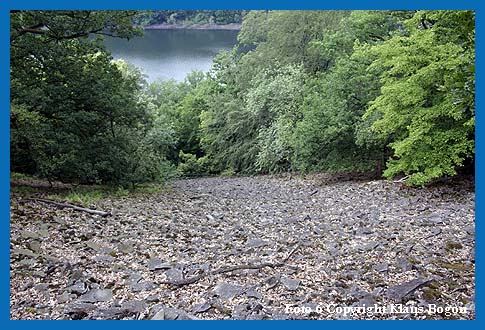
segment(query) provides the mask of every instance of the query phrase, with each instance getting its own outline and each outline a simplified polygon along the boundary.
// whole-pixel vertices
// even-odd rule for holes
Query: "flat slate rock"
[[[197,304],[193,306],[192,311],[194,314],[198,313],[202,313],[206,312],[213,307],[212,306],[209,302],[205,302],[203,303]]]
[[[280,283],[281,275],[273,275],[275,276],[271,276],[265,279],[264,283],[268,286],[267,287],[266,289],[270,289],[274,287]]]
[[[376,265],[372,268],[378,272],[388,272],[389,268],[389,264],[387,263],[381,263]]]
[[[248,318],[251,313],[251,305],[249,304],[237,304],[239,305],[235,305],[232,312],[232,318],[238,320],[244,320]]]
[[[67,304],[64,309],[64,313],[67,314],[82,314],[86,315],[89,312],[95,309],[96,309],[96,305],[95,305],[91,303],[77,301],[70,304]]]
[[[96,255],[93,260],[97,262],[104,263],[110,263],[114,261],[115,259],[115,258],[109,255]]]
[[[145,281],[143,282],[136,282],[129,284],[133,292],[137,292],[148,291],[154,290],[158,285],[151,281]]]
[[[129,254],[135,251],[133,245],[129,244],[122,243],[117,246],[117,247],[119,251],[125,253],[125,254]]]
[[[280,281],[288,290],[292,291],[297,290],[300,285],[301,281],[298,279],[293,279],[286,277],[282,277]]]
[[[375,299],[374,298],[371,294],[366,294],[360,299],[355,303],[351,305],[353,306],[356,307],[370,307],[375,305],[376,303]]]
[[[88,292],[80,297],[78,300],[82,302],[91,302],[89,303],[97,302],[101,302],[110,301],[112,298],[112,290],[108,289],[93,289]]]
[[[127,313],[120,307],[107,307],[109,308],[104,308],[96,310],[94,313],[94,318],[103,319],[115,319]]]
[[[241,286],[228,283],[221,283],[214,288],[214,293],[224,301],[230,300],[239,295],[243,292],[243,290]]]
[[[151,271],[161,270],[164,269],[168,269],[172,268],[172,265],[168,264],[170,263],[165,262],[158,258],[151,258],[148,262],[148,269]]]
[[[413,265],[405,258],[397,258],[396,263],[397,267],[402,271],[408,271],[413,269]]]
[[[381,244],[378,242],[371,242],[361,246],[360,245],[358,249],[365,252],[373,250],[378,246]]]
[[[357,235],[368,235],[372,233],[374,231],[371,228],[367,227],[363,228],[359,228],[356,232]]]
[[[418,278],[402,284],[390,287],[387,292],[388,298],[398,301],[402,301],[402,299],[411,294],[418,289],[424,286],[433,281],[433,279],[424,279]]]
[[[165,274],[167,277],[168,281],[173,282],[178,282],[183,280],[183,271],[177,268],[171,268],[165,272]]]
[[[34,232],[23,230],[21,232],[20,230],[20,235],[24,238],[29,238],[36,239],[40,237],[40,235]]]
[[[162,308],[150,319],[153,320],[197,320],[198,318],[193,315],[188,313],[182,309],[165,307],[167,308]]]
[[[255,287],[251,287],[245,291],[245,295],[249,298],[261,299],[262,297],[262,295],[257,291]]]
[[[268,245],[268,242],[265,241],[260,239],[249,239],[246,244],[249,247],[256,248],[266,246]]]
[[[97,252],[99,252],[101,251],[103,247],[95,242],[91,241],[86,241],[84,244],[89,248]]]
[[[130,301],[126,301],[122,304],[121,308],[124,312],[136,314],[134,313],[140,313],[144,311],[147,307],[147,305],[145,301],[141,300],[134,300]]]
[[[30,250],[26,249],[12,249],[11,252],[13,255],[17,255],[31,257],[35,258],[39,256],[39,254],[35,253]]]

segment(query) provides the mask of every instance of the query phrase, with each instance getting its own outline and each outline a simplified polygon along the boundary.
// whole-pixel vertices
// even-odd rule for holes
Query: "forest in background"
[[[235,10],[161,10],[157,11],[146,11],[138,14],[134,22],[139,25],[143,26],[147,26],[165,24],[170,24],[187,26],[204,24],[217,25],[222,25],[234,23],[241,23],[243,18],[247,11]]]
[[[11,171],[70,183],[104,184],[134,187],[138,184],[163,180],[176,173],[186,176],[263,174],[285,172],[372,172],[387,179],[405,175],[407,184],[423,185],[437,178],[456,175],[458,170],[474,168],[475,92],[475,16],[473,11],[249,11],[244,16],[237,44],[232,51],[219,53],[209,73],[193,72],[184,82],[160,81],[147,84],[139,69],[120,60],[114,61],[99,39],[105,34],[129,39],[143,33],[136,25],[147,18],[147,12],[127,11],[16,11],[11,13],[11,103],[10,116],[11,138]]]

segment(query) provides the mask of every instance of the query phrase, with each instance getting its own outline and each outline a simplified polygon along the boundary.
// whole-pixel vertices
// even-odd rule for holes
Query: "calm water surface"
[[[197,70],[208,71],[212,64],[212,59],[219,51],[231,49],[235,44],[238,31],[222,30],[146,30],[143,37],[137,37],[128,41],[123,39],[115,38],[106,38],[105,43],[107,48],[112,54],[115,59],[122,59],[142,69],[149,82],[159,79],[163,80],[174,79],[181,82],[190,71]]]

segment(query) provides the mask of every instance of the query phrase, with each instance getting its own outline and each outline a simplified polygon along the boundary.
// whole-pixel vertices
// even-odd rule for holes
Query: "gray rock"
[[[439,228],[432,228],[429,236],[436,236],[440,234],[441,234],[442,230],[442,229],[438,227]]]
[[[36,289],[38,291],[44,291],[48,289],[49,285],[50,284],[44,283],[40,283],[36,285],[35,284],[34,289]]]
[[[171,268],[165,272],[165,274],[167,277],[168,281],[173,282],[177,282],[183,280],[183,272],[181,269],[175,268]]]
[[[370,295],[369,293],[360,289],[359,286],[358,286],[354,284],[347,290],[346,291],[346,295],[351,298],[356,299],[360,299]]]
[[[413,269],[413,265],[405,258],[399,258],[396,260],[396,264],[399,269],[403,271],[408,271]]]
[[[89,248],[95,251],[96,252],[100,252],[102,248],[101,246],[93,241],[86,241],[84,244]]]
[[[126,284],[131,285],[139,282],[142,278],[142,277],[140,274],[132,272],[130,272],[128,277],[126,278],[127,275],[124,276],[125,279],[126,277],[125,282]]]
[[[55,223],[56,221],[56,223],[61,225],[65,225],[66,223],[65,219],[58,217],[53,217],[55,218],[53,219]]]
[[[386,263],[380,263],[382,264],[377,264],[379,265],[374,266],[374,270],[376,270],[378,272],[388,272],[389,269],[389,265]]]
[[[193,315],[188,313],[181,309],[174,308],[170,308],[166,307],[168,308],[162,308],[150,319],[155,320],[197,320],[198,318]]]
[[[32,274],[33,276],[41,278],[44,278],[48,275],[43,271],[34,271]]]
[[[35,253],[30,250],[26,249],[15,249],[11,250],[11,252],[13,255],[24,256],[31,257],[35,258],[39,256],[39,254]]]
[[[116,319],[125,314],[127,313],[120,307],[107,307],[109,308],[104,308],[96,310],[94,316],[94,318],[101,319]]]
[[[73,283],[78,280],[80,280],[83,276],[83,272],[80,270],[74,270],[69,278],[69,282],[72,283]]]
[[[383,293],[384,289],[383,287],[379,286],[375,288],[374,288],[372,292],[372,295],[375,297],[379,296]]]
[[[407,296],[411,294],[418,289],[424,286],[433,281],[432,279],[424,279],[418,278],[402,284],[390,287],[387,292],[387,296],[391,299],[399,302],[403,300]]]
[[[297,290],[300,285],[301,281],[298,279],[293,279],[286,277],[282,277],[280,281],[287,289],[292,291]]]
[[[78,282],[66,288],[67,291],[73,293],[78,294],[78,295],[86,293],[87,289],[86,284],[83,282]]]
[[[117,247],[119,251],[124,253],[126,254],[130,254],[134,252],[134,247],[130,244],[122,243],[117,246]]]
[[[151,258],[148,262],[148,267],[150,271],[162,270],[163,269],[168,269],[173,268],[171,267],[173,266],[166,262],[163,262],[161,259],[157,258]]]
[[[71,298],[69,292],[65,291],[59,296],[58,295],[57,302],[61,304],[68,302]]]
[[[205,302],[203,303],[197,304],[193,306],[192,311],[194,314],[201,313],[208,311],[211,307],[212,308],[211,304],[207,302]]]
[[[436,215],[432,215],[422,220],[418,225],[423,226],[434,226],[439,225],[443,223],[443,219],[440,216]]]
[[[37,233],[39,237],[48,237],[49,235],[49,230],[46,228],[50,228],[48,226],[43,229],[38,230]],[[42,228],[42,225],[41,226]]]
[[[36,259],[30,258],[24,258],[18,263],[22,266],[28,268],[32,267],[37,262]]]
[[[373,306],[377,303],[376,302],[372,296],[371,294],[365,294],[360,300],[353,304],[352,305],[352,306],[357,307],[368,307]]]
[[[155,314],[151,319],[152,320],[165,320],[165,311],[163,308],[156,313]]]
[[[237,285],[226,283],[222,283],[218,285],[214,288],[214,293],[224,301],[230,300],[239,295],[243,292],[242,287]]]
[[[94,257],[94,261],[102,263],[110,263],[114,261],[115,259],[114,257],[107,255],[98,255]]]
[[[34,232],[23,230],[21,231],[20,232],[20,233],[22,237],[27,239],[28,238],[36,239],[40,237],[39,234],[38,234]]]
[[[73,319],[79,319],[87,316],[89,312],[96,309],[96,305],[89,303],[84,302],[76,301],[65,306],[64,311],[65,314],[70,314]]]
[[[29,249],[37,253],[39,253],[41,250],[41,245],[39,241],[33,240],[34,241],[30,241],[27,245]]]
[[[464,229],[467,234],[471,236],[474,236],[475,234],[475,226],[471,225],[473,226],[466,226]]]
[[[102,247],[100,251],[101,256],[102,255],[105,255],[113,257],[117,255],[116,254],[115,250],[109,247]]]
[[[42,254],[42,256],[45,260],[55,263],[59,263],[60,261],[61,260],[57,257],[50,255],[46,254]]]
[[[368,251],[374,250],[380,243],[378,242],[371,242],[364,245],[358,247],[359,250],[367,252]]]
[[[251,313],[251,306],[248,304],[237,304],[239,305],[235,305],[232,312],[232,318],[238,320],[244,320],[248,318],[248,317]]]
[[[134,314],[143,312],[147,307],[147,304],[142,300],[134,300],[132,301],[128,301],[124,302],[121,306],[121,309],[125,312]]]
[[[154,282],[150,281],[145,281],[143,282],[137,282],[130,284],[130,286],[133,292],[151,291],[152,290],[156,289],[158,287]]]
[[[245,295],[249,298],[253,298],[260,299],[262,298],[262,295],[257,291],[255,287],[251,287],[245,291]]]
[[[281,276],[279,275],[274,275],[276,276],[271,276],[265,279],[264,283],[267,285],[267,289],[269,289],[273,288],[280,283],[280,280]]]
[[[91,302],[89,303],[97,302],[101,302],[108,301],[112,299],[112,290],[108,289],[93,289],[88,292],[80,297],[78,300],[81,302]]]
[[[367,227],[365,228],[359,228],[356,233],[358,235],[368,235],[372,233],[374,231],[371,228]]]
[[[256,248],[266,246],[268,245],[268,242],[265,241],[260,239],[249,239],[246,244],[248,248],[249,247],[252,248]]]

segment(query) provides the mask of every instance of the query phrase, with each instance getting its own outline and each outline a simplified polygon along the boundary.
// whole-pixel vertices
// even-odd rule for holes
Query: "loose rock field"
[[[363,181],[327,182],[321,177],[306,178],[261,176],[240,178],[206,178],[174,181],[164,193],[100,201],[94,208],[113,212],[111,217],[103,217],[23,199],[14,193],[11,200],[10,285],[10,315],[12,319],[360,319],[473,319],[475,287],[474,185],[468,181],[412,190],[388,181]],[[374,306],[401,305],[408,308],[401,313],[344,315],[327,306]],[[426,308],[430,305],[466,307],[466,313],[412,313],[413,308]],[[312,313],[292,313],[294,307],[305,307]]]

